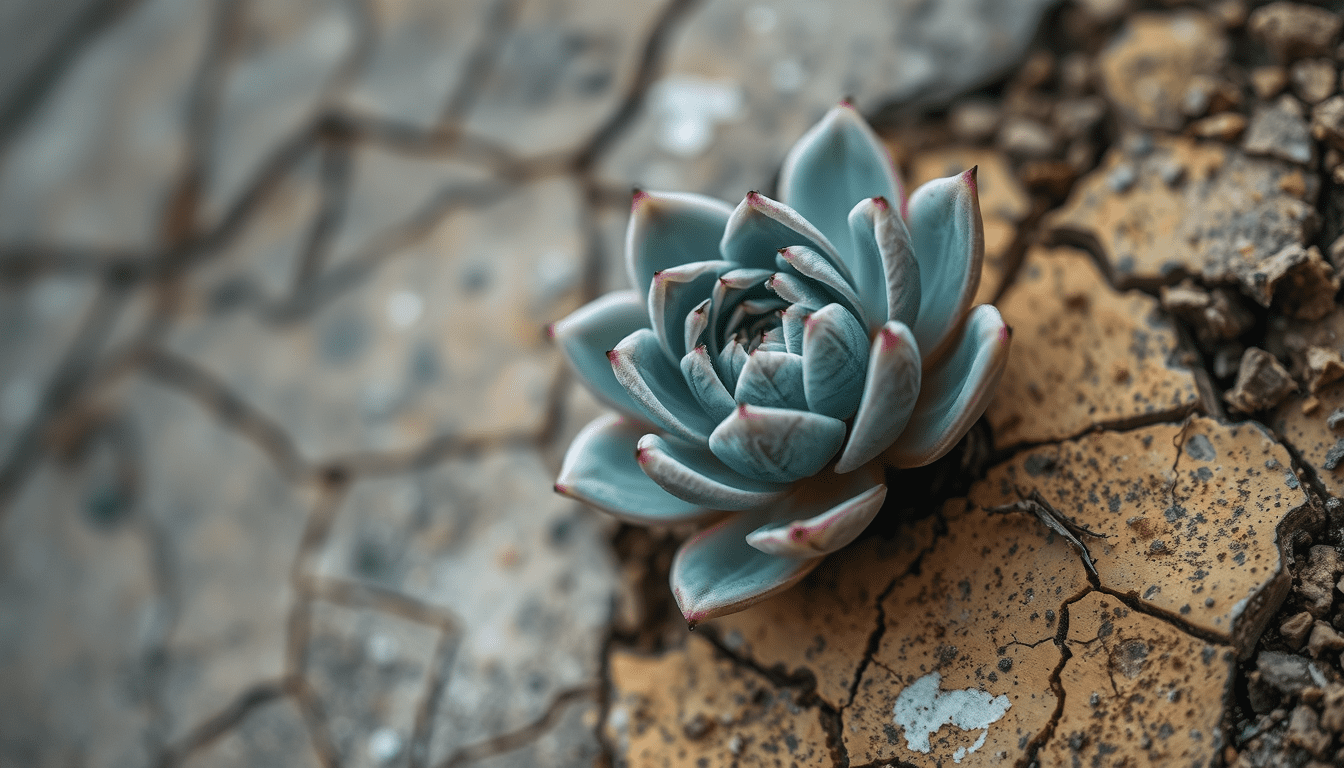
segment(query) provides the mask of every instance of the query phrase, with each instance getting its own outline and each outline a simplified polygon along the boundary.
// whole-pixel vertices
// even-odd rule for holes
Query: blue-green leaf
[[[926,372],[912,417],[904,431],[884,456],[888,463],[904,468],[927,465],[946,454],[965,434],[987,407],[1007,362],[1011,335],[997,310],[991,305],[980,305],[971,312],[950,356]]]
[[[748,355],[733,395],[736,402],[765,407],[807,410],[807,402],[804,390],[804,372],[802,356],[782,351],[768,351],[763,344]]]
[[[624,338],[608,356],[616,378],[638,405],[648,420],[668,431],[694,442],[705,444],[716,423],[704,412],[684,381],[678,364],[669,362],[654,333],[647,329],[641,329]]]
[[[729,415],[736,406],[733,396],[719,377],[707,350],[703,344],[694,348],[683,357],[680,364],[682,374],[691,392],[708,416],[717,423]]]
[[[984,248],[984,238],[976,179],[976,168],[959,175],[928,182],[914,191],[909,201],[908,223],[915,256],[918,262],[921,294],[918,318],[912,327],[926,367],[938,363],[956,341],[954,336],[974,297],[980,280]]]
[[[688,349],[685,345],[686,318],[689,313],[710,296],[721,275],[733,270],[735,266],[725,261],[701,261],[668,268],[655,273],[651,282],[648,297],[648,312],[652,328],[670,361],[677,364]]]
[[[846,266],[828,239],[809,222],[788,206],[751,191],[734,211],[728,222],[720,248],[724,258],[745,267],[770,268],[775,264],[775,256],[780,249],[796,245],[805,246],[821,254],[848,280],[852,279]]]
[[[777,502],[790,491],[788,485],[767,483],[744,477],[725,466],[711,453],[703,448],[652,434],[642,436],[638,444],[638,463],[644,474],[662,489],[686,502],[714,509],[737,511],[755,508]]]
[[[745,476],[771,482],[791,482],[814,474],[825,466],[839,449],[845,438],[845,424],[840,420],[806,411],[742,405],[715,428],[708,442],[711,451],[727,465]]]
[[[881,468],[870,464],[868,471],[844,475],[820,474],[804,482],[807,487],[796,492],[775,507],[774,520],[749,534],[746,541],[749,545],[766,553],[790,557],[822,556],[836,551],[853,541],[869,524],[881,508],[887,492]]]
[[[857,278],[861,299],[869,310],[869,329],[873,332],[887,320],[893,320],[912,327],[918,319],[922,292],[918,262],[912,248],[910,234],[904,221],[884,198],[872,198],[859,203],[850,213],[849,222],[856,248],[868,255],[862,260],[865,270],[875,265],[875,271],[864,271]]]
[[[722,259],[719,248],[728,220],[734,210],[727,203],[702,195],[682,193],[661,193],[637,191],[634,196],[626,240],[626,267],[633,287],[642,298],[647,295],[655,272],[693,262]]]
[[[604,414],[584,427],[568,448],[555,488],[558,492],[592,505],[623,519],[638,524],[670,524],[702,519],[717,514],[715,509],[681,500],[662,489],[642,471],[636,456],[637,444],[647,430],[646,426],[614,414]]]
[[[550,327],[549,332],[577,376],[600,400],[627,415],[642,419],[648,419],[644,411],[617,380],[607,354],[623,339],[637,330],[648,328],[649,322],[646,305],[641,293],[634,291],[620,291],[606,294],[576,310]]]
[[[892,159],[880,140],[860,115],[846,102],[834,108],[793,146],[785,160],[781,173],[779,186],[782,199],[831,239],[855,276],[869,272],[858,261],[868,256],[855,249],[846,218],[854,205],[865,198],[880,197],[899,203],[904,197]]]
[[[802,358],[802,378],[808,410],[843,420],[850,418],[858,408],[864,389],[864,380],[868,365],[868,339],[865,327],[844,306],[832,303],[811,314],[805,324]]]
[[[802,246],[791,246],[780,251],[777,259],[802,275],[826,287],[837,300],[842,303],[866,325],[866,311],[854,288],[824,259],[814,251]]]
[[[902,323],[890,321],[880,330],[872,342],[868,371],[858,412],[853,423],[849,439],[834,471],[841,473],[849,472],[867,463],[887,449],[906,428],[921,392],[922,367],[920,353],[911,331]]]
[[[744,537],[772,519],[768,510],[733,515],[686,541],[678,551],[673,561],[670,577],[671,588],[681,612],[692,627],[707,619],[741,610],[793,585],[821,562],[821,557],[783,557],[765,553],[748,545]]]

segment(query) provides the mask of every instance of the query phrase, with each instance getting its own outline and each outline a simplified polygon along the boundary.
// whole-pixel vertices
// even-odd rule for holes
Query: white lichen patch
[[[907,746],[910,750],[928,754],[931,750],[930,737],[946,725],[951,725],[966,731],[980,730],[981,734],[970,747],[958,747],[953,756],[954,762],[960,763],[963,758],[979,749],[985,742],[989,726],[1003,717],[1012,705],[1006,695],[992,696],[983,690],[967,689],[940,691],[941,673],[933,672],[918,679],[899,693],[893,706],[894,722],[903,728]]]

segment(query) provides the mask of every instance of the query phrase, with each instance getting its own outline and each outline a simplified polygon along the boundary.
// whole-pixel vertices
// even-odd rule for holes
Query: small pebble
[[[1133,165],[1126,163],[1121,163],[1111,170],[1107,177],[1107,182],[1113,191],[1120,193],[1128,191],[1137,182],[1137,173]]]
[[[1280,626],[1280,633],[1289,646],[1297,650],[1303,646],[1314,624],[1314,620],[1310,612],[1303,611],[1286,619]]]

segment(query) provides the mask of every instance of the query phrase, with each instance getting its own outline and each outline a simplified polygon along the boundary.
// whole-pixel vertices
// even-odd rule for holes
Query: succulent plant
[[[581,431],[567,452],[555,489],[631,522],[650,525],[714,521],[683,544],[673,562],[670,586],[690,624],[744,608],[797,582],[827,555],[854,540],[877,514],[887,493],[884,468],[925,466],[951,450],[984,410],[1006,363],[1010,333],[992,305],[969,308],[979,281],[984,244],[975,169],[920,186],[907,201],[889,155],[861,115],[844,103],[832,110],[789,151],[780,176],[781,202],[752,192],[736,207],[695,194],[635,192],[627,237],[626,264],[633,289],[606,294],[553,325],[551,332],[579,379],[617,413],[600,416]]]

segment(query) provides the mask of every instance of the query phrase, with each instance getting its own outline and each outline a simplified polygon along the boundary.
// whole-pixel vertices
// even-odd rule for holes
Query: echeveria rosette
[[[616,411],[590,422],[568,448],[556,489],[636,524],[714,521],[680,547],[670,577],[677,602],[689,623],[736,611],[796,583],[826,555],[853,541],[876,515],[887,493],[883,467],[922,467],[948,452],[982,414],[1006,363],[1010,335],[997,310],[988,304],[971,309],[984,252],[975,170],[922,185],[906,200],[889,156],[871,129],[851,107],[842,103],[792,147],[780,175],[781,202],[752,192],[736,207],[696,194],[636,192],[627,239],[627,268],[634,289],[607,294],[555,324],[551,331],[580,380]]]

